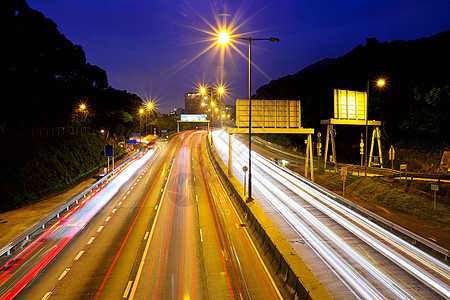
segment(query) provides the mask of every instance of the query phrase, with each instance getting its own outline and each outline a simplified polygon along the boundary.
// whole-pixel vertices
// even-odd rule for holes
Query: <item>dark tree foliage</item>
[[[450,103],[449,91],[450,79],[450,31],[445,31],[431,37],[410,41],[379,42],[374,38],[368,39],[365,46],[359,45],[350,52],[335,59],[324,59],[308,67],[293,75],[287,75],[259,88],[254,97],[262,99],[300,99],[302,103],[302,125],[324,131],[320,125],[320,120],[332,118],[333,114],[333,89],[342,89],[366,91],[367,80],[370,80],[369,118],[382,121],[382,132],[383,138],[406,147],[448,147],[450,143],[449,129]],[[350,126],[341,126],[337,128],[339,140],[347,140],[354,143],[359,143],[359,134],[363,129]],[[376,89],[373,80],[383,75],[388,81],[387,87],[381,90]],[[303,137],[294,137],[294,139],[303,139]]]
[[[117,121],[111,111],[122,111],[134,116],[134,112],[142,101],[138,96],[124,91],[115,90],[109,86],[106,72],[102,69],[86,62],[85,54],[81,46],[74,44],[58,31],[56,24],[41,13],[30,8],[24,0],[7,0],[7,24],[6,43],[7,71],[4,97],[0,111],[0,137],[6,137],[10,139],[24,131],[32,128],[64,126],[70,125],[76,114],[77,105],[82,101],[86,101],[91,111],[96,112],[90,125],[96,128],[106,128],[113,131],[119,123],[126,127],[128,122]]]

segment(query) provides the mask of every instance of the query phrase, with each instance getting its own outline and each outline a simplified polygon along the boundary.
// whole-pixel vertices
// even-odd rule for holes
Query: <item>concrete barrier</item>
[[[289,299],[332,299],[331,295],[326,290],[311,271],[296,253],[290,244],[273,224],[258,204],[254,202],[246,204],[244,195],[242,194],[243,188],[239,181],[233,176],[228,176],[228,171],[227,167],[213,147],[209,146],[208,149],[211,160],[220,178],[228,193],[245,217],[248,224],[245,224],[251,228],[249,231],[253,236],[255,244],[259,246],[266,260],[266,256],[269,252],[268,266],[276,276],[274,277],[285,289],[289,295]]]

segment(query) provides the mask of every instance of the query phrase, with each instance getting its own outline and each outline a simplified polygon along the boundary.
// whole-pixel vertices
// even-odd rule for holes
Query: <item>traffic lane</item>
[[[85,226],[99,210],[107,204],[110,200],[128,180],[136,170],[140,168],[152,154],[152,153],[142,153],[135,159],[123,167],[115,171],[114,175],[93,192],[83,199],[72,209],[48,228],[35,240],[11,260],[12,264],[8,263],[2,268],[0,292],[3,297],[7,299],[13,297],[18,293],[40,274],[43,270]]]
[[[198,254],[198,250],[194,245],[198,239],[193,232],[193,202],[192,195],[189,191],[190,181],[191,156],[190,147],[193,137],[192,133],[183,133],[183,144],[179,149],[166,183],[161,202],[157,212],[141,262],[139,272],[134,280],[133,287],[130,293],[130,298],[147,298],[152,297],[157,298],[180,297],[204,298],[204,289],[201,285],[204,281],[198,271],[198,260],[203,259]]]
[[[110,299],[125,298],[128,296],[133,280],[136,275],[139,262],[138,258],[142,256],[149,234],[151,226],[154,222],[157,210],[160,203],[163,189],[168,179],[168,173],[172,166],[174,155],[178,146],[179,140],[176,138],[165,147],[166,154],[160,156],[161,164],[154,167],[151,171],[156,173],[156,182],[147,181],[146,185],[150,187],[147,197],[150,197],[142,207],[141,215],[136,218],[134,229],[130,228],[128,238],[122,242],[121,249],[115,253],[115,264],[109,268],[109,273],[103,279],[102,286],[97,290],[96,297],[100,299]]]
[[[393,295],[407,295],[415,297],[436,297],[435,293],[419,282],[416,275],[412,276],[396,264],[403,265],[411,270],[408,259],[399,259],[395,265],[387,257],[393,257],[393,251],[378,251],[382,246],[382,240],[388,240],[381,235],[370,237],[365,236],[363,225],[357,229],[348,222],[356,217],[341,212],[336,214],[321,206],[320,202],[325,196],[303,185],[298,188],[293,184],[298,179],[290,178],[283,178],[276,170],[282,170],[266,160],[261,160],[259,154],[253,154],[255,162],[254,173],[254,185],[265,197],[258,199],[268,201],[275,207],[278,212],[282,212],[285,219],[290,219],[291,226],[301,233],[301,239],[314,246],[314,250],[317,254],[321,251],[328,251],[328,254],[321,254],[333,268],[334,273],[338,272],[352,288],[361,293]],[[233,165],[245,164],[245,161],[239,162],[240,157],[233,156],[233,160],[238,160]],[[369,224],[373,227],[378,227],[359,216],[359,221]],[[413,268],[413,272],[423,277],[424,273]],[[412,248],[408,243],[402,241],[403,247]],[[235,174],[242,176],[242,172],[238,168]],[[372,234],[383,229],[378,228],[375,230],[371,229]],[[303,223],[309,223],[309,226],[301,227]],[[430,286],[434,286],[437,282],[433,280]],[[285,203],[279,207],[278,207],[278,203]],[[440,293],[446,293],[443,288]],[[365,287],[360,286],[363,281]],[[269,171],[267,166],[272,166]],[[338,215],[340,220],[335,220]],[[274,214],[268,216],[273,218]],[[299,254],[303,255],[304,251]]]
[[[210,213],[215,215],[216,222],[216,226],[222,238],[222,252],[228,265],[228,270],[232,283],[234,295],[238,298],[276,299],[282,297],[271,275],[265,265],[256,247],[250,237],[247,231],[246,225],[239,216],[233,204],[214,169],[208,154],[207,147],[207,141],[205,137],[202,141],[201,148],[197,151],[200,164],[199,170],[204,182],[204,187],[211,196],[207,198],[210,204]]]
[[[108,265],[108,254],[105,259],[101,259],[95,260],[89,264],[87,268],[82,268],[83,272],[88,272],[92,269],[96,269],[95,273],[70,282],[69,276],[76,276],[81,267],[75,268],[89,252],[92,244],[96,245],[98,238],[103,236],[103,230],[113,224],[116,216],[120,212],[127,212],[118,208],[129,200],[137,204],[138,203],[136,195],[142,192],[142,177],[138,184],[132,188],[137,179],[133,178],[136,180],[131,182],[124,188],[123,192],[117,194],[115,198],[111,201],[105,207],[86,227],[67,249],[57,259],[41,277],[36,280],[34,284],[24,291],[23,298],[28,298],[28,295],[45,295],[51,291],[56,291],[55,296],[59,295],[63,298],[66,298],[66,293],[72,293],[75,295],[82,295],[91,292],[102,271],[102,265]],[[71,282],[67,287],[63,289],[59,288],[62,282],[66,283]],[[126,230],[127,224],[125,221],[122,227]],[[83,279],[84,277],[88,282],[84,284]],[[105,247],[105,249],[112,249],[114,248]],[[136,176],[141,175],[138,172]]]

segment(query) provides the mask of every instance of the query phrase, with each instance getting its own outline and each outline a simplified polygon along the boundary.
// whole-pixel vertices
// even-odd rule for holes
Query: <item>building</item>
[[[185,109],[184,113],[187,114],[202,114],[204,110],[204,108],[202,105],[202,95],[198,92],[190,92],[185,94]]]

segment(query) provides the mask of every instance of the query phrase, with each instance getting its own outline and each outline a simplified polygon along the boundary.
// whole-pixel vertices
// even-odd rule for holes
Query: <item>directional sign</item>
[[[391,160],[391,161],[395,160],[395,150],[393,146],[391,146],[389,150],[389,160]]]
[[[127,144],[130,145],[138,144],[137,143],[137,141],[135,140],[127,140]]]

